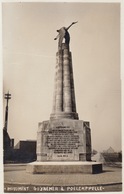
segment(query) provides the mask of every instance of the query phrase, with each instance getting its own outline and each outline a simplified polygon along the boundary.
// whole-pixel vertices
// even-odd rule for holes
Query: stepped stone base
[[[96,162],[75,162],[71,161],[67,162],[36,162],[38,161],[30,163],[27,165],[26,172],[29,173],[37,174],[44,173],[55,173],[53,174],[60,173],[79,173],[90,174],[94,174],[101,173],[102,171],[102,163]]]

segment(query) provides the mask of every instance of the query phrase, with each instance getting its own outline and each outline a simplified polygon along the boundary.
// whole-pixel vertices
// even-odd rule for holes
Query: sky
[[[54,87],[54,80],[57,46],[57,41],[54,40],[57,34],[56,30],[64,26],[67,27],[74,21],[78,21],[78,23],[71,27],[69,31],[71,37],[70,48],[72,56],[77,111],[80,120],[90,121],[92,148],[98,151],[107,150],[110,146],[116,151],[121,151],[121,92],[120,59],[120,3],[39,3],[35,3],[2,3],[2,24],[3,74],[3,94],[10,92],[13,98],[9,101],[9,109],[8,132],[11,138],[15,138],[15,144],[20,140],[36,140],[38,127],[38,123],[50,119],[50,115],[52,111]],[[5,110],[6,102],[3,98],[3,118]],[[4,118],[3,119],[4,126]]]

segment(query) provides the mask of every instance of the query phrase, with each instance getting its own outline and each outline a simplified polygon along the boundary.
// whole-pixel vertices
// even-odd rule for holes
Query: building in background
[[[112,147],[110,147],[106,150],[103,150],[103,152],[98,152],[92,156],[92,160],[94,161],[98,161],[96,162],[100,161],[105,165],[120,167],[122,167],[122,151],[117,152],[116,153]]]

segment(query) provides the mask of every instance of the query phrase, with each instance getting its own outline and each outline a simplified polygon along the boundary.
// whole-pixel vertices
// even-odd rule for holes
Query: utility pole
[[[4,98],[7,100],[6,106],[5,117],[4,129],[7,133],[8,120],[8,103],[11,98],[11,94],[9,94],[9,90],[7,94],[6,93]]]

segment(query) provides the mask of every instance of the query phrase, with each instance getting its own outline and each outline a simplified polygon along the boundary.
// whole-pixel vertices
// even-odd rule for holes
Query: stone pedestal
[[[57,119],[55,120],[45,121],[41,123],[39,123],[39,128],[37,136],[38,137],[37,142],[37,161],[91,161],[91,138],[90,129],[88,125],[90,123],[78,120],[62,119]]]

